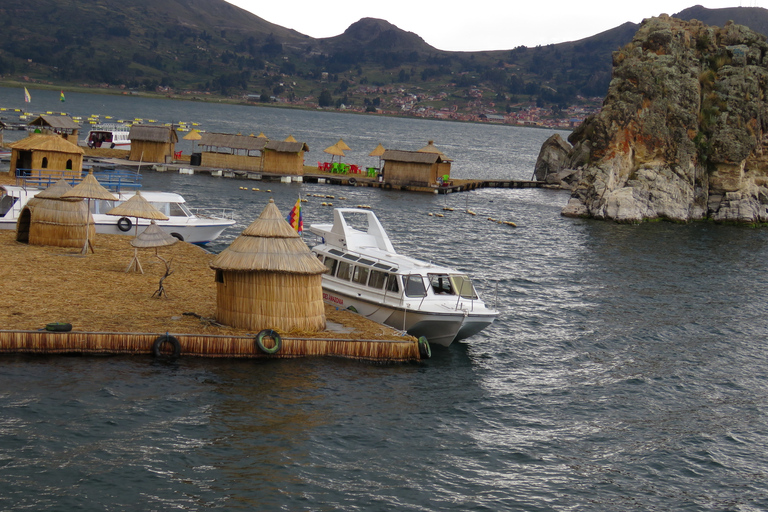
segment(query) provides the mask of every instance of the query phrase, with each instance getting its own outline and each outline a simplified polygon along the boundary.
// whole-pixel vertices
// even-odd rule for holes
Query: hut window
[[[218,283],[224,284],[224,279],[223,272],[219,269],[217,269],[215,273],[215,282]]]
[[[44,170],[45,169],[48,167],[48,159],[47,157],[43,157],[41,166]]]
[[[352,270],[352,265],[349,263],[344,261],[340,261],[338,267],[337,273],[337,277],[341,279],[348,280],[351,278]]]
[[[336,259],[328,257],[327,256],[324,263],[327,269],[328,269],[326,273],[332,276],[334,275],[336,270],[337,264],[338,263]]]
[[[356,266],[354,269],[353,277],[353,281],[359,284],[364,285],[366,284],[368,279],[369,269],[364,267]]]
[[[379,289],[383,288],[387,280],[388,274],[377,270],[372,270],[370,273],[370,277],[368,285],[373,288]]]
[[[70,159],[68,159],[66,163],[66,170],[72,170],[72,160]]]

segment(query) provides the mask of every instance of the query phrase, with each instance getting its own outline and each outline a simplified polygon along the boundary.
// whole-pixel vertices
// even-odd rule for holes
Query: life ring
[[[117,222],[117,226],[119,230],[125,232],[129,231],[132,227],[132,221],[127,217],[121,217]]]
[[[46,324],[45,330],[49,331],[60,332],[68,332],[72,330],[72,326],[71,323],[56,322]]]
[[[271,329],[267,329],[260,331],[255,340],[258,348],[263,352],[267,354],[274,354],[278,352],[281,348],[282,344],[280,335],[275,331]],[[267,337],[271,337],[274,341],[274,346],[269,348],[265,346],[263,340]]]
[[[418,343],[419,353],[422,359],[427,359],[431,358],[431,350],[430,345],[426,337],[422,336],[418,338]]]
[[[181,353],[181,347],[177,338],[170,335],[162,335],[155,340],[152,347],[152,353],[155,358],[167,357],[171,359],[175,359],[179,357]],[[173,349],[172,354],[164,353],[162,350],[162,346],[166,343],[170,343]]]
[[[176,238],[180,241],[184,241],[184,237],[180,234],[175,232],[170,235]]]
[[[348,183],[351,185],[355,185],[356,183],[356,178],[352,177],[350,179],[349,177]]]

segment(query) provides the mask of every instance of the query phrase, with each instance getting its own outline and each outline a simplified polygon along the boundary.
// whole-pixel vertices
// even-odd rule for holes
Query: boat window
[[[336,277],[341,278],[339,279],[349,280],[351,276],[352,270],[352,266],[350,263],[343,261],[339,261]]]
[[[429,274],[430,284],[433,290],[433,293],[440,295],[455,295],[449,276],[446,274]]]
[[[346,259],[353,261],[357,261],[359,258],[359,257],[349,254],[345,254],[342,256]]]
[[[409,297],[421,297],[426,296],[426,289],[421,275],[416,274],[414,275],[409,275],[405,277],[405,286],[404,284],[405,291],[405,295]]]
[[[180,203],[170,203],[169,206],[169,216],[182,216],[186,217],[187,215],[182,206]]]
[[[362,258],[357,261],[362,264],[369,265],[373,265],[375,261]]]
[[[364,285],[367,283],[368,279],[369,269],[365,267],[355,266],[352,280],[357,283]]]
[[[477,299],[478,296],[473,286],[469,277],[465,275],[451,275],[450,278],[455,289],[461,297],[469,299]]]
[[[398,276],[394,274],[390,274],[388,278],[387,286],[387,290],[395,293],[399,293],[400,290],[399,285]]]
[[[151,202],[149,203],[153,206],[158,210],[168,216],[169,216],[169,212],[168,203],[166,202]]]
[[[343,256],[344,253],[336,249],[331,249],[328,251],[332,254],[339,256]]]
[[[17,201],[17,198],[9,195],[4,194],[0,199],[0,215],[5,216],[12,207]]]
[[[373,288],[379,289],[383,288],[386,282],[387,282],[387,278],[388,274],[377,270],[371,270],[370,275],[369,281],[368,285]]]
[[[333,258],[327,257],[326,256],[324,263],[327,269],[328,269],[326,273],[331,276],[335,274],[335,272],[337,264],[337,260]]]
[[[380,263],[376,263],[375,265],[374,263],[374,267],[379,268],[385,270],[389,270],[392,268],[388,265]]]

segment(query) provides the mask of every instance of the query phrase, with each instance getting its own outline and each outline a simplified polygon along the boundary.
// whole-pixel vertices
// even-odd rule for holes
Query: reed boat
[[[324,301],[339,308],[348,309],[377,322],[404,331],[416,337],[425,336],[430,343],[445,346],[476,334],[491,324],[500,313],[487,306],[479,296],[468,275],[446,266],[437,265],[398,253],[375,214],[371,210],[348,208],[335,208],[332,224],[312,224],[308,230],[320,238],[320,242],[312,247],[313,252],[328,269],[322,278],[323,295]]]
[[[199,245],[204,245],[218,238],[226,228],[235,224],[235,220],[224,210],[192,209],[188,207],[184,199],[180,194],[169,192],[141,191],[141,195],[156,208],[166,215],[170,219],[154,221],[161,228],[178,239]],[[105,213],[135,195],[135,190],[113,192],[118,197],[118,201],[100,200],[90,200],[90,207],[97,233],[125,235],[133,235],[137,230],[141,231],[150,225],[150,219],[119,217]],[[43,189],[26,186],[0,185],[0,229],[15,230],[19,219],[24,222],[23,212],[28,201]],[[29,222],[28,214],[25,222]]]

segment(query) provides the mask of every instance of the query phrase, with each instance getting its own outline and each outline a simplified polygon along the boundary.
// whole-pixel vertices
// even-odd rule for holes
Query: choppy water
[[[480,334],[446,349],[437,348],[424,364],[378,365],[335,359],[228,361],[183,358],[173,364],[157,364],[147,357],[49,357],[3,356],[0,360],[0,509],[59,510],[470,510],[587,511],[660,510],[755,511],[768,509],[768,351],[765,347],[768,231],[703,224],[679,225],[663,223],[629,226],[560,217],[568,194],[545,190],[484,190],[440,196],[313,184],[247,183],[263,191],[239,191],[244,182],[201,176],[149,173],[144,186],[179,191],[193,204],[237,207],[239,224],[212,248],[219,251],[259,214],[270,196],[285,213],[300,194],[334,194],[334,205],[371,204],[400,251],[450,264],[474,275],[483,296],[504,311],[497,322]],[[379,143],[397,149],[416,149],[431,139],[454,161],[454,176],[527,178],[548,131],[398,119],[67,94],[67,106],[84,103],[83,112],[164,118],[158,113],[199,122],[212,131],[263,131],[309,141],[312,152],[342,138],[363,156]],[[304,211],[305,223],[331,221],[331,209],[312,196]],[[0,105],[9,106],[17,91],[0,90]],[[517,229],[489,222],[488,217],[517,222]],[[462,213],[469,206],[478,216]]]

